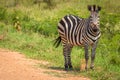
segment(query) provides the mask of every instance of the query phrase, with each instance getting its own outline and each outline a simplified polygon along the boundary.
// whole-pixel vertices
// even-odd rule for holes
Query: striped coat
[[[58,31],[62,39],[62,43],[65,44],[67,42],[71,44],[72,45],[78,45],[76,46],[84,45],[86,43],[90,45],[91,45],[96,41],[98,40],[101,34],[100,35],[100,31],[99,30],[96,34],[89,25],[90,21],[89,17],[88,19],[86,19],[80,18],[76,16],[72,15],[68,15],[63,18],[62,19],[58,24]]]

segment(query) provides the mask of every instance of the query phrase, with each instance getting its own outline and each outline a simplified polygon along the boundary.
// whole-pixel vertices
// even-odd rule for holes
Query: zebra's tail
[[[55,38],[55,41],[53,45],[54,45],[56,49],[60,44],[61,40],[61,39],[60,35],[56,40]]]

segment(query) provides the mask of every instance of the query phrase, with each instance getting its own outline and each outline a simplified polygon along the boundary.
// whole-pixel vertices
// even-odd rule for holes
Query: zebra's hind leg
[[[64,44],[63,46],[63,50],[64,60],[65,61],[64,66],[65,66],[65,70],[68,70],[68,68],[72,68],[71,59],[70,53],[71,53],[72,46],[68,44]]]
[[[63,50],[64,62],[65,70],[68,70],[68,57],[67,54],[68,54],[67,50],[68,52],[66,44],[63,45]]]

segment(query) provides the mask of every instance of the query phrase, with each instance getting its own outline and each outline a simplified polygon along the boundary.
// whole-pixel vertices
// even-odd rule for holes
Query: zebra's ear
[[[98,11],[102,10],[101,9],[100,5],[99,7],[98,5]]]
[[[88,5],[88,10],[91,11],[91,5]]]

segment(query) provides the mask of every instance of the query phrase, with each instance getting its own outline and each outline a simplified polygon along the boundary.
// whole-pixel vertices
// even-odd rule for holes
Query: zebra
[[[63,46],[63,51],[64,59],[65,63],[64,64],[65,70],[72,69],[73,67],[71,61],[71,54],[70,56],[73,46],[80,46],[84,47],[85,55],[85,64],[86,62],[85,68],[87,71],[88,67],[89,53],[88,55],[89,46],[91,46],[91,60],[90,69],[94,69],[94,65],[95,53],[98,41],[101,35],[100,29],[100,25],[99,22],[100,24],[99,17],[100,19],[99,12],[101,9],[101,7],[97,5],[88,5],[88,10],[90,11],[90,15],[87,19],[85,18],[81,18],[77,16],[73,15],[70,14],[63,17],[58,24],[58,29],[59,37],[56,39],[55,40],[54,46],[57,48],[59,45],[61,41]]]

